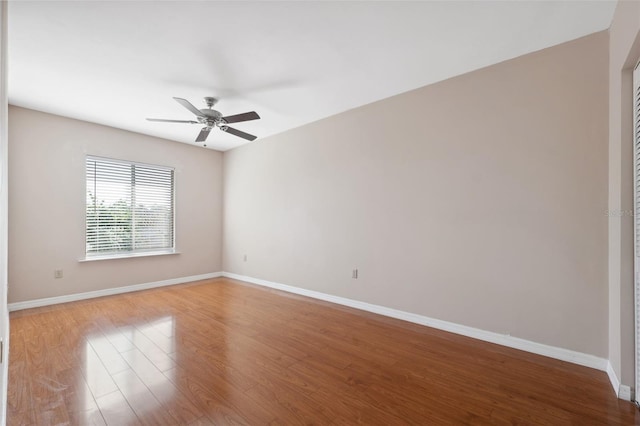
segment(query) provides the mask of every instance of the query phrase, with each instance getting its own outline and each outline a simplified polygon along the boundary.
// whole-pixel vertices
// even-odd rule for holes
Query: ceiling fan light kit
[[[238,137],[251,141],[255,140],[256,136],[249,134],[228,126],[228,124],[260,119],[260,116],[254,111],[228,116],[224,116],[218,111],[212,108],[219,100],[213,97],[205,97],[204,101],[207,106],[205,109],[198,109],[185,99],[174,97],[176,101],[195,115],[197,121],[189,120],[179,120],[165,119],[147,118],[148,121],[159,122],[181,123],[194,124],[202,124],[204,125],[194,142],[205,142],[211,130],[217,127],[220,130]]]

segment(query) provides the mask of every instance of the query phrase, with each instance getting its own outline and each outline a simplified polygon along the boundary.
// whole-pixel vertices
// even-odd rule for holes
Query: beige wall
[[[606,31],[371,104],[224,153],[224,270],[376,304],[603,357],[607,354],[607,35]],[[359,267],[360,279],[351,279],[351,269]]]
[[[9,303],[151,282],[221,271],[222,183],[222,153],[98,125],[11,106],[9,116]],[[84,262],[78,262],[84,255],[85,158],[88,154],[175,167],[176,203],[176,248],[182,254],[163,256]],[[54,269],[64,269],[63,279],[54,279]]]
[[[633,210],[632,127],[632,71],[640,56],[640,2],[619,1],[617,6],[610,30],[609,69],[609,193],[608,203],[611,211],[629,212]],[[633,221],[629,213],[609,218],[609,249],[608,253],[609,265],[609,359],[616,374],[624,385],[634,386],[634,359],[633,260]]]

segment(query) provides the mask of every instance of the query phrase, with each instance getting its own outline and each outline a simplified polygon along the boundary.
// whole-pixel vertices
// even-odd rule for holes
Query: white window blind
[[[131,254],[149,252],[172,252],[174,248],[174,169],[165,167],[104,158],[87,156],[86,161],[86,253],[87,257]]]

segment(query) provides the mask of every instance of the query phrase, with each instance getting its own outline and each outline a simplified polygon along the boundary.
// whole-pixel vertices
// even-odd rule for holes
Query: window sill
[[[143,257],[159,256],[168,255],[173,255],[180,254],[180,252],[174,251],[155,251],[153,252],[125,253],[113,254],[100,256],[98,255],[94,256],[90,256],[77,260],[80,262],[88,262],[106,260],[123,259]]]

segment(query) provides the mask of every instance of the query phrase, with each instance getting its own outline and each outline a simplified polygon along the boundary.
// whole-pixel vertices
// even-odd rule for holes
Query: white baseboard
[[[411,313],[390,308],[306,289],[227,272],[223,272],[223,276],[230,278],[305,296],[330,302],[374,313],[423,325],[469,337],[541,355],[608,372],[611,380],[612,375],[616,379],[612,368],[609,374],[609,360],[592,355],[539,343],[511,336],[505,335]],[[617,385],[612,382],[617,395],[621,387],[618,381]]]
[[[630,386],[620,384],[619,388],[618,395],[617,393],[618,398],[627,401],[631,401],[632,398]]]
[[[627,401],[632,401],[632,396],[631,387],[623,384],[621,384],[613,367],[610,362],[607,362],[607,367],[606,371],[608,375],[609,379],[617,397],[620,399]]]
[[[543,344],[441,320],[377,305],[297,287],[227,272],[215,272],[204,274],[177,278],[128,286],[33,300],[8,304],[9,312],[14,311],[106,296],[131,292],[219,277],[226,277],[313,298],[418,324],[469,337],[501,345],[596,369],[606,372],[618,398],[631,401],[631,390],[629,386],[621,384],[613,368],[608,360],[588,354]]]
[[[224,274],[221,272],[216,272],[197,275],[170,279],[159,281],[127,286],[73,294],[61,296],[39,299],[21,302],[9,303],[8,308],[9,312],[20,310],[57,304],[88,299],[143,290],[179,284],[201,280],[220,277]]]

